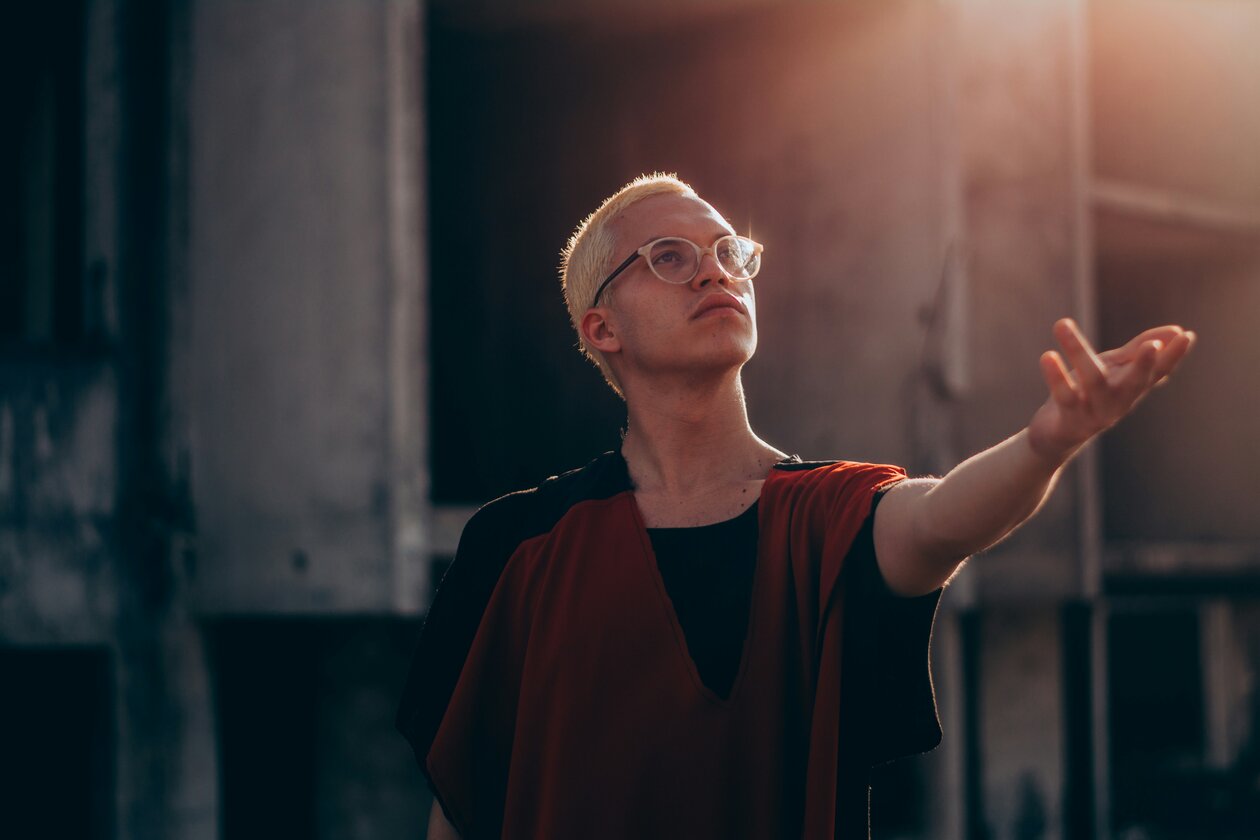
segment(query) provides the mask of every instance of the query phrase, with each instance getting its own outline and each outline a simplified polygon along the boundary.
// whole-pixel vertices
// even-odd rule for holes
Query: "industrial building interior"
[[[743,374],[752,425],[762,437],[802,456],[892,463],[931,476],[1019,430],[1045,395],[1036,364],[1056,317],[1073,315],[1099,346],[1116,346],[1151,324],[1185,323],[1201,340],[1180,373],[1070,466],[1048,505],[1011,539],[972,559],[943,595],[931,653],[944,742],[930,753],[877,768],[871,789],[873,838],[1196,840],[1255,837],[1260,820],[1260,379],[1260,3],[1241,0],[536,0],[74,0],[14,7],[0,59],[17,129],[4,133],[0,349],[0,833],[9,838],[423,838],[431,794],[393,719],[427,605],[475,508],[617,447],[625,407],[577,351],[555,274],[561,245],[598,201],[641,172],[675,171],[767,250],[758,290],[760,350]]]

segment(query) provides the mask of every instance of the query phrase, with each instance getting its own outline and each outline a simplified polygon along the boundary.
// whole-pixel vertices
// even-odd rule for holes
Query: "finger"
[[[1167,343],[1157,359],[1155,369],[1160,377],[1168,375],[1186,355],[1194,344],[1195,334],[1187,331],[1182,333]]]
[[[1186,331],[1174,340],[1161,352],[1156,361],[1153,374],[1157,386],[1164,384],[1172,373],[1194,346],[1197,340],[1197,335],[1192,331]]]
[[[1167,347],[1179,336],[1187,332],[1177,325],[1165,325],[1145,330],[1121,347],[1112,349],[1099,354],[1100,359],[1106,364],[1127,364],[1133,361],[1143,345],[1150,341],[1155,340],[1161,341]]]
[[[1058,352],[1051,350],[1043,353],[1040,358],[1040,365],[1043,376],[1055,401],[1064,408],[1070,408],[1078,405],[1081,399],[1081,395]]]
[[[1086,395],[1105,386],[1105,368],[1074,321],[1067,317],[1056,322],[1054,331],[1057,338],[1062,346]]]
[[[1118,383],[1119,387],[1129,392],[1136,400],[1152,386],[1153,382],[1157,377],[1153,376],[1157,360],[1163,348],[1163,343],[1157,339],[1144,343],[1139,349],[1133,364],[1129,366],[1124,375]]]

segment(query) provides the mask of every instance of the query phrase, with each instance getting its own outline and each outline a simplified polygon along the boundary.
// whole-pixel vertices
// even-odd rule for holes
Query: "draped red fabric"
[[[758,555],[744,655],[728,699],[708,691],[697,674],[652,554],[651,544],[631,491],[578,501],[548,530],[519,544],[495,585],[424,765],[448,817],[464,839],[503,838],[836,838],[837,790],[846,753],[841,716],[845,615],[845,559],[878,491],[906,476],[895,466],[841,462],[817,467],[772,469],[760,494]]]

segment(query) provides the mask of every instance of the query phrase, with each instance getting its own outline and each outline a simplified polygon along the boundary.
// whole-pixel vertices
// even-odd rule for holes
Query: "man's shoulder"
[[[793,454],[775,464],[774,469],[779,471],[788,472],[801,472],[831,466],[841,462],[837,460],[802,460],[799,455]]]
[[[873,497],[908,477],[903,467],[881,463],[845,460],[822,460],[806,461],[794,456],[776,464],[767,481],[763,495],[778,503],[794,508],[800,505],[819,504],[829,507],[838,504],[867,507]]]
[[[781,480],[790,480],[795,476],[810,479],[818,479],[826,476],[834,479],[865,478],[903,478],[906,474],[904,468],[891,464],[840,459],[828,460],[803,460],[794,455],[775,464],[771,475]]]
[[[617,451],[609,451],[598,456],[583,466],[549,477],[535,487],[508,493],[484,504],[465,525],[464,538],[497,537],[500,543],[506,538],[513,543],[547,532],[575,505],[584,501],[608,498],[629,489],[630,485],[624,461]]]

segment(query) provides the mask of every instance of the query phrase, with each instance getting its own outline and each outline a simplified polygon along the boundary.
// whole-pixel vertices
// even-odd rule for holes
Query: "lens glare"
[[[742,279],[751,277],[756,274],[759,266],[760,257],[757,253],[753,241],[744,237],[734,236],[728,236],[721,239],[716,245],[716,256],[723,269],[733,277]]]
[[[696,247],[690,242],[684,239],[671,239],[661,240],[654,244],[649,254],[649,262],[652,269],[659,277],[667,282],[678,284],[689,282],[698,269],[698,258]]]

